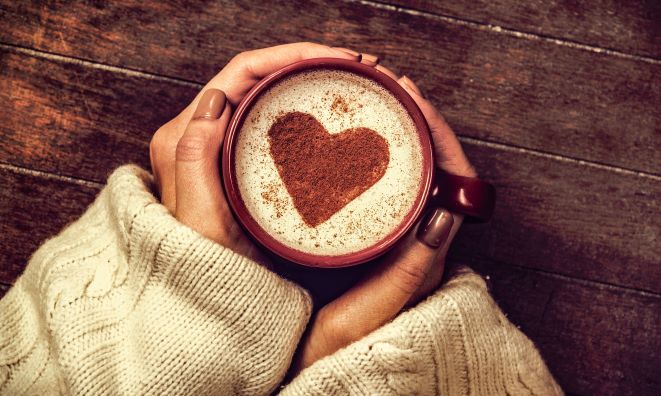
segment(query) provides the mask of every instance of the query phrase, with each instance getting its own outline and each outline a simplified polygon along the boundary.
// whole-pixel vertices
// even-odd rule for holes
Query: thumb
[[[188,125],[176,148],[175,182],[176,190],[176,206],[175,217],[181,222],[196,230],[208,238],[215,239],[214,233],[218,232],[214,218],[224,215],[227,211],[227,207],[222,189],[218,163],[220,150],[231,113],[224,92],[217,89],[209,89],[204,92]]]
[[[437,264],[437,255],[452,230],[453,216],[446,210],[438,208],[430,210],[420,223],[416,234],[410,233],[400,245],[385,256],[381,265],[348,291],[330,304],[329,310],[343,322],[331,327],[335,332],[350,331],[349,335],[350,339],[342,340],[344,344],[358,339],[386,323],[396,316],[423,284],[431,268]]]
[[[341,296],[324,307],[319,311],[300,348],[292,370],[294,374],[321,358],[328,355],[365,336],[385,324],[398,314],[424,282],[426,275],[436,262],[436,258],[449,235],[452,229],[453,216],[444,209],[432,209],[418,226],[417,235],[410,233],[400,246],[385,256],[381,265]]]
[[[451,231],[454,220],[452,215],[446,210],[440,208],[430,209],[419,224],[416,234],[410,233],[402,243],[384,257],[382,264],[341,298],[347,297],[352,300],[354,308],[361,311],[365,322],[372,321],[374,329],[398,314],[424,282],[429,271],[437,262],[438,248],[443,246]]]

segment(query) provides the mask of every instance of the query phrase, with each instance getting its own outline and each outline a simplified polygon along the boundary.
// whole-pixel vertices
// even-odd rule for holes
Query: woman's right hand
[[[442,208],[430,208],[419,224],[388,253],[376,263],[375,267],[354,286],[318,311],[299,348],[292,370],[291,375],[295,375],[318,360],[360,339],[390,321],[406,307],[415,304],[439,287],[444,273],[445,256],[463,220],[463,215],[451,213]],[[455,134],[431,103],[423,97],[418,87],[407,77],[400,78],[389,69],[376,65],[377,69],[387,74],[401,85],[416,102],[426,119],[431,131],[435,153],[436,166],[445,172],[466,177],[476,177],[476,173],[467,158]]]

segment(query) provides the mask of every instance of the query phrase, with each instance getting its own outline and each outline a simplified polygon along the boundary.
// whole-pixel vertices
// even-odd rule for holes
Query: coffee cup
[[[266,77],[255,85],[236,108],[226,134],[221,155],[223,184],[228,202],[237,220],[254,241],[268,251],[288,261],[311,267],[335,268],[356,265],[372,260],[386,252],[412,228],[429,205],[440,206],[466,215],[469,220],[486,221],[492,213],[496,194],[492,186],[480,180],[447,174],[436,170],[429,127],[417,104],[396,81],[374,68],[357,62],[332,58],[316,58],[291,64]]]

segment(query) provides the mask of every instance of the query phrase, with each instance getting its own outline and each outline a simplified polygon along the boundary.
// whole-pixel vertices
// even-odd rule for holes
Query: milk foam
[[[246,117],[236,143],[235,167],[240,195],[250,214],[264,230],[281,243],[293,249],[317,255],[338,255],[356,252],[372,246],[386,237],[401,223],[416,201],[422,178],[422,165],[421,144],[413,120],[395,97],[387,90],[369,79],[344,71],[319,70],[299,73],[280,81],[260,96]],[[304,223],[280,177],[270,151],[268,131],[278,116],[294,110],[312,114],[330,133],[338,133],[348,128],[365,127],[372,129],[388,141],[390,160],[384,176],[365,192],[349,203],[325,222],[313,228]]]

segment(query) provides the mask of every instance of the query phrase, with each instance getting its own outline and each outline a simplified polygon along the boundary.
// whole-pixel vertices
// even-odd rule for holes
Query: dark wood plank
[[[491,280],[492,292],[509,319],[536,343],[555,377],[566,392],[582,395],[658,395],[661,391],[661,331],[661,296],[643,293],[587,282],[578,282],[570,279],[489,263],[480,263],[476,267]]]
[[[120,4],[0,4],[0,40],[16,44],[204,82],[237,50],[304,38],[348,45],[384,54],[385,61],[424,83],[431,98],[442,106],[453,126],[463,135],[659,174],[661,165],[657,108],[661,97],[657,64],[520,39],[422,16],[408,15],[354,3],[291,2],[275,8],[254,2],[195,5],[154,5],[131,2]],[[659,394],[659,296],[541,273],[518,266],[659,292],[659,226],[653,222],[659,210],[659,180],[530,153],[477,143],[465,146],[480,171],[499,185],[500,203],[492,225],[465,227],[452,256],[480,263],[479,268],[492,276],[497,298],[507,313],[535,340],[566,392],[577,394]],[[147,166],[146,145],[152,132],[190,99],[196,89],[58,62],[27,59],[0,52],[0,95],[6,114],[0,116],[0,142],[0,161],[100,181],[115,166],[128,160]],[[80,214],[95,193],[93,188],[30,175],[0,175],[0,248],[10,264],[0,265],[0,281],[12,281],[38,243]],[[41,228],[49,230],[41,238],[32,235]],[[152,100],[161,93],[164,103]],[[50,92],[41,100],[43,86]]]
[[[578,394],[654,394],[659,388],[659,367],[657,363],[661,349],[660,296],[553,276],[515,267],[479,262],[477,268],[484,274],[490,276],[495,296],[512,321],[517,324],[537,343],[551,370],[566,391]],[[12,273],[10,279],[6,278],[7,262],[12,270],[22,270],[31,252],[47,237],[56,233],[68,222],[78,217],[97,192],[94,188],[0,169],[0,180],[6,188],[1,190],[0,201],[3,221],[0,225],[0,249],[7,260],[0,269],[3,282],[11,281],[18,272]]]
[[[98,192],[98,188],[47,178],[20,173],[0,167],[0,220],[0,250],[2,257],[0,264],[0,283],[11,283],[21,274],[31,255],[41,243],[58,232],[67,224],[81,215]]]
[[[482,175],[495,183],[499,195],[494,217],[489,224],[464,226],[452,252],[455,257],[470,260],[485,258],[498,262],[510,263],[561,274],[661,293],[661,268],[658,264],[661,256],[661,223],[657,220],[661,209],[661,178],[644,178],[532,154],[515,150],[502,151],[478,144],[464,144],[464,148]]]
[[[124,163],[131,162],[149,168],[148,143],[156,129],[177,114],[194,96],[197,90],[189,87],[163,84],[159,81],[125,75],[104,70],[17,54],[0,49],[0,103],[4,109],[0,116],[0,161],[49,172],[103,182],[111,170]]]
[[[428,95],[439,104],[452,125],[463,135],[654,173],[661,173],[661,137],[657,107],[661,100],[661,64],[557,45],[550,42],[527,39],[420,15],[414,15],[355,2],[329,3],[318,0],[285,2],[276,6],[262,2],[215,2],[202,5],[154,4],[143,2],[54,4],[12,2],[2,7],[1,41],[202,82],[207,80],[235,53],[246,49],[299,40],[312,40],[347,46],[380,54],[387,64],[419,81]]]
[[[653,198],[661,195],[660,178],[645,177],[582,165],[571,161],[535,155],[524,151],[472,144],[465,144],[467,151],[481,173],[497,184],[500,194],[496,215],[490,225],[466,227],[456,246],[460,258],[484,258],[564,274],[570,276],[659,292],[661,288],[661,270],[657,264],[661,246],[657,243],[661,225],[654,220],[661,203]],[[171,82],[124,76],[102,70],[9,54],[3,57],[10,83],[9,90],[22,99],[4,104],[6,119],[0,122],[0,161],[52,172],[59,172],[102,182],[110,171],[119,164],[131,161],[148,166],[147,144],[152,131],[194,95],[194,90]]]
[[[486,24],[495,25],[515,30],[537,34],[542,36],[558,38],[637,55],[661,58],[661,3],[655,0],[629,1],[601,0],[584,2],[569,0],[534,0],[530,1],[500,0],[495,1],[481,0],[466,2],[446,0],[387,0],[388,3],[409,8]]]

